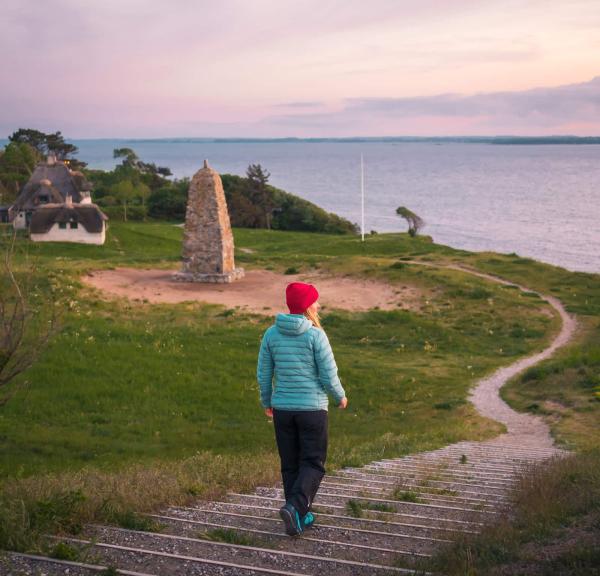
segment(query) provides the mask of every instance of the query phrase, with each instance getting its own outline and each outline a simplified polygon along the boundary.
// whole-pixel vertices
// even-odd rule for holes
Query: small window
[[[67,224],[64,222],[60,222],[59,224],[59,228],[61,229],[65,229],[67,228]]]
[[[73,229],[77,229],[78,227],[78,223],[76,222],[70,222],[70,228]]]
[[[39,197],[39,201],[41,204],[45,204],[49,202],[49,197],[46,195],[40,195]]]

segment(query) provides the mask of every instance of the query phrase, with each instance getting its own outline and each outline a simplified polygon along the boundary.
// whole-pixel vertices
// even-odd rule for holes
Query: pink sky
[[[0,100],[0,138],[21,126],[60,131],[71,137],[157,137],[178,136],[317,137],[332,136],[516,134],[600,134],[600,2],[596,0],[449,0],[443,1],[357,0],[172,0],[168,3],[151,0],[3,0],[0,33],[2,60]]]

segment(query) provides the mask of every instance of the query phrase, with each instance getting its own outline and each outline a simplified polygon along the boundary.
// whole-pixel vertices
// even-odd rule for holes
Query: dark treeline
[[[115,150],[115,155],[124,159],[113,171],[85,170],[85,173],[93,184],[95,201],[114,219],[142,219],[147,218],[182,221],[185,217],[189,179],[170,179],[164,174],[170,174],[168,168],[158,167],[140,161],[132,150],[128,149]],[[342,234],[356,232],[356,225],[334,214],[327,212],[314,204],[268,184],[269,174],[259,165],[250,165],[245,177],[226,174],[221,175],[232,226],[239,227],[321,232]]]
[[[114,149],[113,157],[121,161],[112,171],[88,169],[85,163],[76,159],[77,147],[65,141],[60,132],[49,134],[29,129],[19,129],[9,137],[9,142],[0,153],[0,204],[11,204],[33,172],[36,163],[53,154],[59,159],[69,163],[70,167],[81,172],[93,185],[93,199],[112,220],[143,220],[147,218],[182,221],[185,217],[189,179],[174,179],[169,168],[142,161],[131,148]],[[272,186],[268,182],[270,174],[258,164],[251,164],[245,177],[223,174],[222,179],[232,225],[236,227],[262,228],[342,234],[357,232],[356,225],[309,202]]]

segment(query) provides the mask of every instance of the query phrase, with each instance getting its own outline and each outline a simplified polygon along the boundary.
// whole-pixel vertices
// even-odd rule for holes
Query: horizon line
[[[481,135],[421,136],[404,135],[392,136],[326,136],[304,137],[291,136],[279,137],[258,137],[247,136],[243,137],[181,136],[161,136],[145,137],[141,136],[87,137],[76,137],[64,136],[66,140],[79,141],[108,141],[112,140],[131,141],[186,141],[221,142],[296,141],[302,142],[311,141],[336,141],[340,142],[379,141],[429,141],[433,140],[446,141],[464,141],[527,140],[550,141],[564,140],[581,141],[600,140],[600,135],[589,135],[583,136],[571,134],[558,135],[524,135],[498,134],[496,135]],[[0,142],[9,142],[9,137],[0,138]]]

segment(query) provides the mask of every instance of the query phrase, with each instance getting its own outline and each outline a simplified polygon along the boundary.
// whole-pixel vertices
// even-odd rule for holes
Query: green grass
[[[107,470],[132,462],[186,458],[200,450],[237,454],[273,450],[272,426],[259,410],[254,376],[258,341],[272,319],[200,304],[155,305],[123,301],[104,302],[78,283],[78,275],[85,270],[116,265],[173,266],[179,258],[181,229],[167,224],[113,224],[106,247],[69,245],[65,256],[62,245],[35,245],[29,249],[38,257],[40,272],[49,271],[76,295],[73,307],[66,313],[64,327],[40,360],[24,377],[30,385],[0,412],[0,475],[11,477],[78,468],[90,464]],[[372,238],[366,248],[353,238],[285,233],[237,230],[237,247],[252,247],[254,253],[241,252],[246,266],[285,265],[298,258],[300,244],[308,262],[323,250],[332,253],[317,256],[322,268],[413,286],[424,294],[420,310],[354,313],[331,310],[324,315],[324,324],[334,348],[342,379],[348,390],[351,406],[345,413],[331,410],[332,464],[350,464],[381,452],[400,454],[459,440],[494,435],[501,428],[478,416],[464,400],[473,380],[521,355],[542,347],[556,327],[556,321],[544,313],[545,305],[457,271],[426,269],[407,264],[402,270],[390,270],[386,258],[364,253],[398,251],[416,245],[433,253],[446,250],[423,240],[409,241],[400,235],[383,241],[385,234]],[[485,285],[486,299],[470,296]],[[455,294],[461,286],[466,296]]]
[[[78,561],[80,558],[80,550],[64,542],[59,542],[51,547],[48,555],[52,558],[60,560],[74,561]]]
[[[126,511],[112,513],[112,522],[125,529],[149,532],[161,532],[163,528],[162,525],[151,518],[139,514],[131,510],[124,510]]]
[[[389,504],[365,501],[361,501],[352,499],[347,501],[345,510],[348,515],[357,518],[363,518],[365,510],[369,511],[386,512],[396,512],[395,508]]]
[[[195,534],[198,538],[212,541],[223,542],[236,545],[255,546],[259,546],[260,542],[257,538],[244,534],[233,529],[225,528],[217,528]]]
[[[352,499],[347,501],[346,506],[346,513],[350,516],[357,518],[363,517],[363,503]]]
[[[210,474],[191,472],[188,463],[201,459],[213,466],[223,488],[247,488],[260,478],[277,476],[272,426],[260,410],[254,374],[260,337],[272,319],[218,306],[193,303],[158,305],[121,300],[105,301],[80,283],[79,275],[92,270],[122,266],[175,268],[180,258],[182,228],[166,223],[112,223],[105,247],[20,242],[37,263],[40,286],[54,282],[67,298],[62,329],[39,360],[16,384],[26,384],[0,412],[0,474],[4,507],[0,506],[0,524],[14,522],[12,503],[23,501],[29,514],[42,502],[80,491],[83,499],[55,512],[56,523],[34,520],[35,530],[76,528],[73,518],[118,522],[118,514],[149,510],[163,503],[213,495],[219,490]],[[377,234],[362,245],[356,237],[254,230],[235,230],[237,263],[248,268],[328,272],[383,280],[399,287],[410,286],[417,295],[412,310],[353,312],[324,310],[324,321],[350,401],[348,411],[331,410],[329,467],[352,465],[436,447],[460,440],[487,438],[500,433],[502,426],[477,415],[466,399],[468,388],[477,379],[523,355],[543,348],[558,328],[558,320],[540,299],[455,270],[444,270],[410,264],[414,260],[476,266],[563,298],[570,309],[592,319],[598,314],[598,278],[508,256],[468,253],[402,234]],[[17,536],[0,536],[0,546],[19,545],[30,521],[23,521]],[[245,479],[230,471],[233,465],[252,470]],[[252,463],[275,467],[275,472],[257,468]],[[133,481],[136,476],[143,478],[141,491]],[[168,476],[177,469],[175,482]]]
[[[409,490],[402,487],[396,487],[391,494],[391,498],[399,501],[417,503],[422,502],[418,492],[414,490]]]
[[[600,323],[595,319],[583,316],[580,320],[582,327],[575,342],[557,353],[554,357],[528,370],[511,380],[501,391],[502,397],[518,410],[532,413],[546,418],[557,441],[568,448],[590,449],[597,445],[600,437],[600,344]]]

